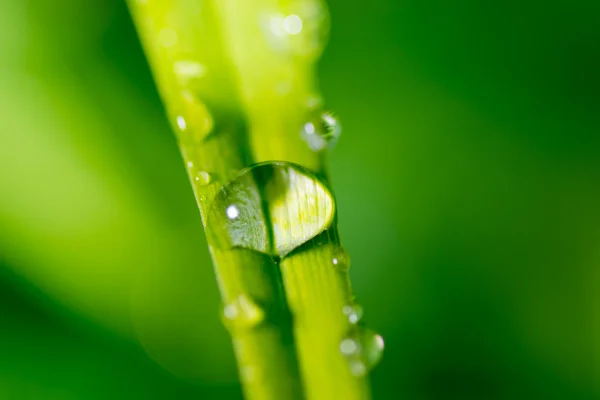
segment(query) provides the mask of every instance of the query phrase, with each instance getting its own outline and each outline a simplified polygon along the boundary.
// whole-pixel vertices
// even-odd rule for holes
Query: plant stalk
[[[295,162],[324,177],[323,156],[306,146],[299,133],[306,115],[321,104],[313,67],[324,45],[323,31],[327,29],[328,15],[323,2],[314,0],[128,0],[131,10],[173,128],[178,134],[178,140],[205,226],[216,194],[240,169],[253,163],[274,160]],[[334,268],[331,261],[339,244],[335,219],[320,245],[306,245],[281,260],[278,268],[270,257],[252,251],[219,249],[209,242],[216,275],[224,304],[233,304],[244,295],[266,311],[266,322],[250,329],[230,327],[244,393],[248,399],[365,399],[370,397],[366,378],[352,375],[345,359],[339,350],[340,341],[351,327],[341,308],[353,301],[347,271]],[[304,17],[304,36],[272,34],[272,23],[288,16],[298,17]],[[207,171],[215,179],[205,179]],[[297,196],[306,195],[299,189]]]

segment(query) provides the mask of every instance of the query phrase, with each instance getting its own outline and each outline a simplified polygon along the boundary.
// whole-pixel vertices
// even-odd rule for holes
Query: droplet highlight
[[[264,310],[254,302],[253,302],[251,298],[244,294],[241,294],[232,301],[224,306],[223,311],[223,318],[226,326],[231,329],[251,328],[259,324],[264,320],[265,316]]]
[[[373,331],[368,329],[361,329],[351,336],[343,339],[340,343],[340,352],[346,359],[351,373],[356,376],[363,376],[373,369],[380,361],[383,355],[384,347],[384,341],[382,337]]]
[[[227,216],[230,220],[234,220],[238,218],[239,216],[239,209],[234,205],[230,205],[229,207],[228,205],[226,212]]]
[[[343,314],[347,317],[349,323],[353,325],[355,325],[359,323],[362,318],[363,314],[363,307],[357,304],[350,304],[345,306],[344,306],[342,310]]]
[[[193,79],[202,78],[206,73],[206,67],[199,62],[190,60],[182,60],[176,61],[173,65],[173,71],[178,78],[182,83],[186,83]]]
[[[214,126],[214,120],[206,105],[202,102],[189,91],[183,91],[181,94],[180,109],[178,114],[175,119],[175,123],[178,128],[178,136],[180,141],[189,142],[194,142],[199,143],[203,141],[213,132]]]
[[[341,341],[340,346],[340,350],[344,356],[352,356],[358,353],[359,351],[359,346],[358,342],[354,339],[350,338],[346,338]]]
[[[314,111],[309,117],[307,121],[303,125],[301,133],[303,138],[310,148],[315,151],[322,151],[328,148],[333,148],[341,135],[341,126],[337,118],[330,112]]]
[[[214,182],[214,176],[208,172],[204,171],[199,171],[199,172],[195,174],[194,178],[193,178],[195,183],[201,186],[206,186]]]
[[[287,33],[292,35],[296,35],[300,33],[301,32],[303,27],[303,23],[302,19],[298,16],[294,14],[290,15],[288,15],[283,21],[284,28]]]
[[[309,170],[295,164],[284,162],[268,162],[255,165],[240,172],[237,177],[218,192],[208,215],[208,234],[211,244],[222,249],[237,248],[246,248],[275,257],[283,257],[327,229],[333,220],[335,209],[333,197],[327,186]]]
[[[348,271],[350,264],[350,257],[344,249],[340,247],[333,251],[332,258],[331,262],[334,267],[342,271]]]
[[[316,59],[322,52],[327,42],[329,34],[329,13],[323,0],[307,0],[300,2],[295,2],[276,11],[264,14],[261,18],[261,23],[267,42],[273,50],[286,55],[292,55],[309,59]]]
[[[176,123],[179,128],[179,129],[184,130],[187,128],[187,124],[184,117],[182,116],[177,116],[176,121]]]

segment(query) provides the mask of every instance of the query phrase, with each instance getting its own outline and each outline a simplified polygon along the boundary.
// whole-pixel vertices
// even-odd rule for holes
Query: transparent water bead
[[[215,178],[214,175],[208,172],[204,171],[199,171],[194,175],[193,179],[194,183],[195,183],[200,186],[206,186],[214,182]]]
[[[339,247],[333,251],[332,259],[331,261],[333,266],[338,269],[342,271],[348,271],[350,264],[350,259],[346,251],[341,247]]]
[[[183,141],[202,142],[208,137],[213,130],[214,126],[214,121],[212,116],[206,105],[198,99],[189,91],[183,91],[181,94],[181,109],[180,114],[175,117],[175,123],[178,128],[179,138]]]
[[[301,133],[303,138],[312,150],[317,151],[321,151],[334,146],[341,135],[341,126],[337,118],[330,112],[317,110],[312,113],[302,127]]]
[[[217,194],[208,215],[208,234],[212,244],[217,247],[225,249],[237,247],[251,249],[275,257],[283,257],[328,228],[334,217],[335,207],[334,200],[327,186],[311,172],[304,168],[294,164],[285,162],[265,162],[242,170],[234,180],[222,188]]]
[[[279,52],[314,59],[321,54],[327,42],[329,31],[329,13],[323,0],[306,0],[299,2],[293,2],[289,5],[265,14],[261,17],[261,24],[270,47]]]
[[[225,305],[223,309],[223,318],[226,326],[230,328],[240,329],[241,328],[251,328],[261,323],[265,317],[265,313],[263,309],[254,302],[253,302],[251,298],[244,294],[240,294],[231,302]]]
[[[173,63],[173,70],[178,79],[182,83],[187,83],[191,80],[203,77],[206,73],[206,67],[199,62],[191,60],[180,60]]]
[[[384,341],[382,337],[371,330],[367,329],[362,329],[357,333],[343,339],[340,343],[340,351],[347,360],[351,373],[356,376],[363,376],[374,368],[378,364],[382,357],[384,348]]]
[[[345,306],[344,306],[342,310],[343,314],[347,317],[348,321],[350,324],[355,325],[359,323],[362,318],[363,314],[363,307],[358,304],[350,304]]]

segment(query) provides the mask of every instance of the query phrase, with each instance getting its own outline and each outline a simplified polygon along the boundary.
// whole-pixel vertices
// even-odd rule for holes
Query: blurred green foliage
[[[353,259],[351,273],[358,300],[365,306],[367,321],[386,337],[386,355],[372,377],[376,399],[528,398],[591,399],[600,397],[600,95],[600,3],[594,0],[539,2],[375,0],[368,2],[329,0],[333,24],[330,42],[319,68],[325,98],[344,124],[344,135],[331,157],[331,172],[338,201],[342,237]],[[0,5],[0,399],[240,398],[229,340],[218,319],[218,296],[197,210],[174,139],[168,126],[124,3],[114,0],[20,2],[5,0]]]

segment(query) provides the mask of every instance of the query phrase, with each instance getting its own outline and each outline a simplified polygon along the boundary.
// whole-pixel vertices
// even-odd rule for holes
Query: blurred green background
[[[384,360],[371,376],[376,399],[600,399],[600,1],[508,1],[329,0],[332,22],[331,40],[318,68],[325,98],[344,124],[343,138],[329,159],[339,205],[342,236],[352,258],[351,274],[358,300],[365,306],[367,322],[387,339]],[[126,7],[120,0],[1,0],[0,13],[0,399],[241,399],[230,342],[218,318],[219,300],[199,216],[174,137],[170,131]]]

